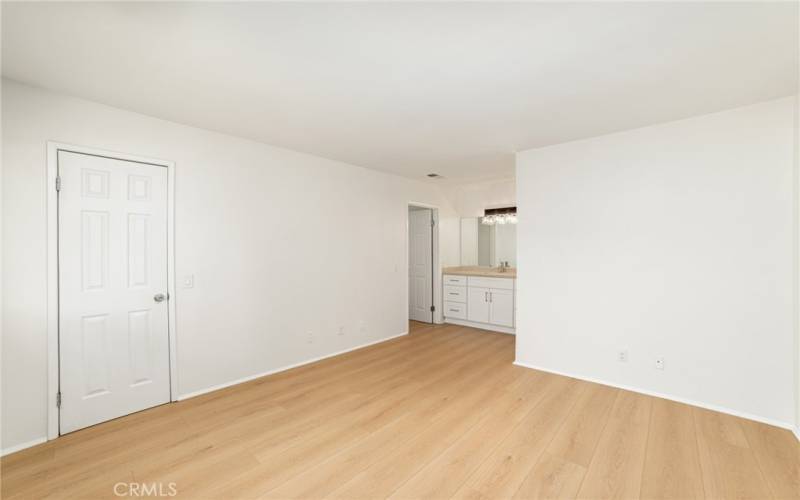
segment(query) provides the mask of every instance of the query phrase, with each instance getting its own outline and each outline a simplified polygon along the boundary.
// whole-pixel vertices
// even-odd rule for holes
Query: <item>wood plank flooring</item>
[[[115,483],[125,483],[117,492],[127,492],[127,483],[161,485],[165,494],[173,482],[179,498],[357,499],[472,498],[800,498],[800,445],[789,431],[657,398],[514,366],[514,337],[452,325],[436,326],[413,324],[408,336],[178,403],[166,405],[79,431],[42,445],[4,457],[0,463],[2,498],[114,498]]]

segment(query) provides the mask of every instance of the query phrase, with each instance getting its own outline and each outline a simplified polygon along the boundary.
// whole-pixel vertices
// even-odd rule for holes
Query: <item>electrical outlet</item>
[[[189,275],[185,275],[182,280],[183,288],[193,288],[194,284],[194,276],[190,274]]]
[[[340,326],[338,330],[338,334],[339,336],[343,336],[345,334],[345,330],[344,326]]]
[[[656,369],[663,370],[664,370],[664,358],[662,357],[658,357],[660,358],[656,358],[655,365]]]
[[[628,360],[628,351],[624,349],[618,352],[618,361],[621,362],[627,362]]]
[[[314,342],[314,333],[309,331],[307,334],[307,342],[310,344]]]

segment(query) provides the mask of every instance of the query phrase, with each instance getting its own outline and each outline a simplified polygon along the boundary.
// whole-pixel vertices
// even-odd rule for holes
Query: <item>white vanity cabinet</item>
[[[444,311],[445,321],[452,323],[514,334],[515,279],[479,276],[461,276],[445,275],[443,281]]]
[[[514,294],[513,290],[470,287],[469,292],[470,299],[468,303],[468,320],[473,321],[508,327],[514,327],[513,317],[514,307]]]
[[[490,314],[489,305],[489,289],[481,287],[470,287],[467,293],[468,294],[467,311],[467,320],[483,323],[489,323]]]
[[[467,280],[465,276],[450,276],[452,277],[445,276],[443,288],[444,318],[467,320]]]
[[[490,323],[508,327],[514,327],[514,314],[515,292],[512,290],[492,290],[490,297]]]

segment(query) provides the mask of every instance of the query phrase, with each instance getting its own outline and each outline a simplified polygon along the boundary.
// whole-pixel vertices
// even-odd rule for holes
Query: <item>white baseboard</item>
[[[487,324],[452,318],[445,318],[444,322],[452,324],[486,330],[515,335],[515,329],[496,325]]]
[[[250,381],[277,373],[320,361],[329,358],[364,348],[391,340],[408,334],[408,331],[396,335],[370,342],[362,344],[343,350],[306,360],[300,362],[250,376],[245,377],[199,390],[180,395],[176,400],[181,401],[205,394]]]
[[[22,450],[28,448],[47,442],[47,437],[41,437],[36,439],[0,450],[0,456],[5,456]]]
[[[797,428],[792,424],[760,416],[747,413],[716,405],[688,399],[631,386],[620,384],[585,376],[554,370],[517,361],[514,364],[522,367],[600,384],[673,401],[751,420],[786,429],[793,431],[797,435]]]
[[[793,432],[798,441],[800,442],[800,427],[795,427],[793,430]]]

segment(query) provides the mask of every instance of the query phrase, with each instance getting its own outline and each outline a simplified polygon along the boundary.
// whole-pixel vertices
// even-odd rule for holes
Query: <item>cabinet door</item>
[[[514,290],[490,289],[490,312],[489,323],[502,326],[510,327],[514,327]]]
[[[485,323],[489,323],[489,304],[488,300],[489,290],[488,288],[475,287],[468,287],[468,305],[467,310],[468,320],[478,322]]]

